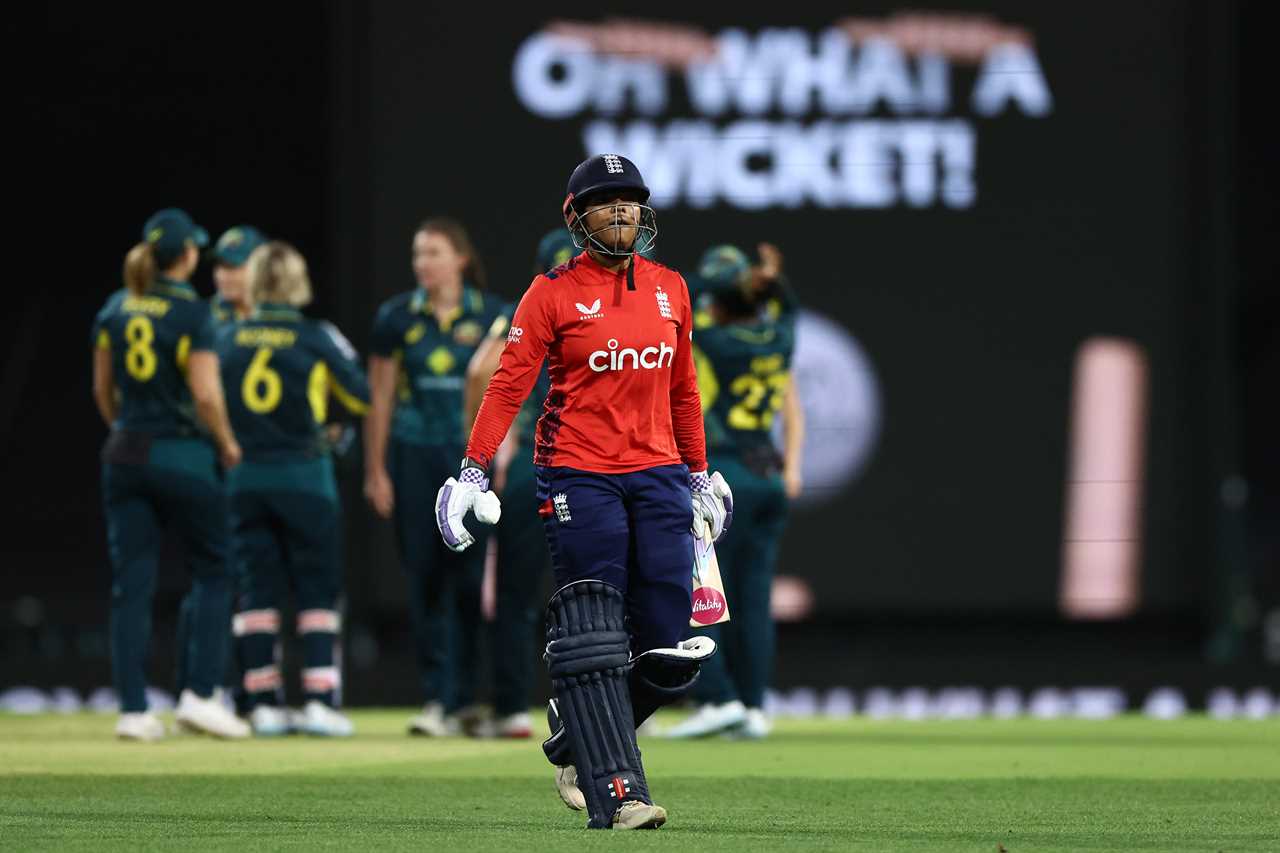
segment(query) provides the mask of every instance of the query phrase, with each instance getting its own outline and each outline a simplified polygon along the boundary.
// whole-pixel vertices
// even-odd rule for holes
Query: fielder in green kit
[[[143,240],[130,251],[125,261],[125,288],[113,295],[93,322],[94,402],[111,431],[103,451],[102,487],[113,575],[111,591],[111,641],[114,680],[123,711],[115,732],[123,739],[150,741],[165,736],[164,725],[147,710],[145,668],[160,547],[166,528],[180,535],[192,580],[190,630],[183,655],[190,662],[189,683],[181,690],[176,718],[182,726],[224,737],[246,737],[249,728],[222,707],[214,694],[224,669],[230,598],[225,495],[217,458],[229,469],[240,463],[241,451],[228,420],[214,349],[214,328],[209,309],[187,282],[199,262],[199,248],[207,243],[207,235],[184,211],[170,208],[153,215],[143,228]]]
[[[733,485],[735,523],[716,547],[731,615],[730,622],[699,630],[716,640],[721,653],[704,662],[696,695],[705,705],[696,713],[665,733],[671,737],[694,737],[729,731],[742,737],[764,738],[772,727],[763,710],[764,694],[770,680],[775,650],[775,627],[769,611],[774,567],[787,513],[788,498],[798,493],[803,421],[791,381],[791,361],[795,343],[796,299],[781,274],[781,254],[766,243],[760,247],[762,263],[754,268],[744,253],[734,246],[715,246],[704,254],[698,270],[701,309],[696,322],[694,353],[703,408],[710,469],[721,471]],[[782,419],[786,453],[780,455],[770,436],[777,416]]]
[[[432,522],[438,483],[455,473],[464,454],[463,409],[464,377],[469,361],[499,315],[502,303],[483,294],[483,270],[466,230],[454,220],[439,218],[426,221],[415,232],[411,250],[417,287],[384,303],[377,313],[371,338],[370,371],[371,411],[365,423],[365,495],[379,516],[394,519],[401,560],[409,577],[411,615],[424,704],[422,712],[410,720],[409,733],[424,735],[477,734],[480,721],[475,709],[481,585],[486,548],[484,543],[457,554],[445,546]]]
[[[311,301],[310,281],[303,256],[285,242],[273,241],[256,248],[247,263],[248,297],[253,310],[247,319],[222,329],[218,344],[231,419],[244,448],[244,461],[228,478],[232,523],[233,560],[240,588],[233,628],[244,666],[243,685],[255,734],[267,736],[285,734],[292,728],[290,716],[280,703],[283,682],[277,653],[282,597],[291,590],[297,602],[297,631],[303,646],[302,683],[305,701],[299,729],[310,735],[346,736],[354,730],[349,720],[337,711],[342,677],[335,657],[340,628],[338,601],[341,590],[340,509],[332,462],[323,433],[330,396],[357,416],[368,412],[369,389],[352,347],[334,326],[305,318],[299,310]]]
[[[265,242],[265,237],[254,226],[240,225],[229,229],[220,236],[210,253],[214,264],[213,276],[216,292],[209,304],[215,325],[219,328],[245,318],[250,312],[246,282],[246,263],[252,251]],[[178,693],[187,685],[188,663],[185,652],[188,644],[193,599],[189,595],[182,600],[178,623],[179,652],[175,676]],[[243,700],[243,695],[238,689],[234,691],[238,712],[247,713],[248,709]],[[236,676],[239,680],[239,666],[236,662]]]

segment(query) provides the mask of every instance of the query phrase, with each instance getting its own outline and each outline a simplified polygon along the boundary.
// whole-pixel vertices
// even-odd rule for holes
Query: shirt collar
[[[301,317],[301,312],[296,307],[281,303],[271,303],[267,302],[256,306],[250,318],[260,318],[268,316],[282,319],[287,318],[291,319]]]
[[[441,327],[442,331],[448,331],[457,320],[467,313],[477,314],[483,311],[484,297],[479,290],[464,283],[462,291],[458,305],[445,317]],[[435,317],[432,311],[430,300],[424,288],[418,287],[414,292],[409,305],[409,310],[411,314],[421,313],[434,321]]]
[[[152,288],[183,298],[192,300],[196,299],[196,293],[194,289],[188,282],[172,279],[162,276],[158,276]]]

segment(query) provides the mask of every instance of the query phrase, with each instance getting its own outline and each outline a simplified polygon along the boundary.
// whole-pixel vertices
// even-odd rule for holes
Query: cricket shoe
[[[429,702],[424,705],[422,712],[411,719],[408,726],[409,735],[436,737],[454,736],[460,733],[461,727],[455,715],[445,716],[441,702]]]
[[[774,728],[772,722],[761,708],[747,708],[743,724],[727,732],[728,737],[736,739],[757,740],[767,738]]]
[[[742,725],[746,719],[747,710],[741,701],[735,700],[722,704],[705,704],[694,714],[664,732],[665,737],[676,739],[706,737],[730,730]]]
[[[586,809],[585,797],[578,785],[578,778],[576,768],[572,765],[555,765],[555,780],[558,793],[563,803],[571,810],[582,811]]]
[[[490,707],[473,703],[462,707],[449,714],[445,715],[445,726],[454,734],[462,734],[468,737],[488,737],[492,724],[492,712]]]
[[[249,721],[254,735],[261,737],[276,737],[290,734],[295,728],[291,712],[287,709],[269,705],[257,705],[249,715]]]
[[[145,742],[151,742],[159,740],[165,737],[166,731],[163,723],[150,712],[122,713],[115,728],[115,736],[122,740]]]
[[[519,712],[514,714],[483,720],[477,728],[477,737],[508,739],[523,739],[531,737],[532,731],[530,715],[526,712]]]
[[[299,731],[312,736],[333,737],[350,737],[354,732],[354,726],[350,719],[336,710],[317,700],[311,700],[304,706],[302,714],[303,718]]]
[[[614,814],[612,821],[613,828],[624,830],[647,829],[657,829],[665,823],[667,818],[667,812],[663,807],[632,800],[623,803]]]
[[[189,689],[185,689],[181,694],[175,715],[178,724],[189,731],[205,733],[219,738],[234,739],[247,738],[251,732],[249,724],[238,718],[224,705],[216,695],[206,699],[198,696]]]

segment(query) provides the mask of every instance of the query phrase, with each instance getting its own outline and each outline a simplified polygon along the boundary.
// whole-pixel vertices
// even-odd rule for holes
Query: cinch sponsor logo
[[[588,360],[589,367],[595,372],[618,371],[628,369],[628,361],[632,370],[670,367],[674,359],[674,348],[664,342],[656,346],[647,346],[640,350],[628,347],[619,349],[619,342],[615,339],[609,339],[606,350],[597,350],[591,353]]]

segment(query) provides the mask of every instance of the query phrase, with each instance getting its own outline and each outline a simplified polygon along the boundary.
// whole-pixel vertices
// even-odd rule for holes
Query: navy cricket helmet
[[[650,251],[657,240],[656,216],[648,203],[650,192],[638,168],[627,158],[614,154],[592,156],[579,164],[570,176],[562,212],[575,245],[580,249],[588,248],[608,256],[627,256]],[[629,191],[638,194],[638,203],[614,205],[612,219],[591,232],[587,231],[583,216],[611,199],[604,198],[611,191]],[[634,229],[635,235],[628,246],[618,245],[624,229]]]

